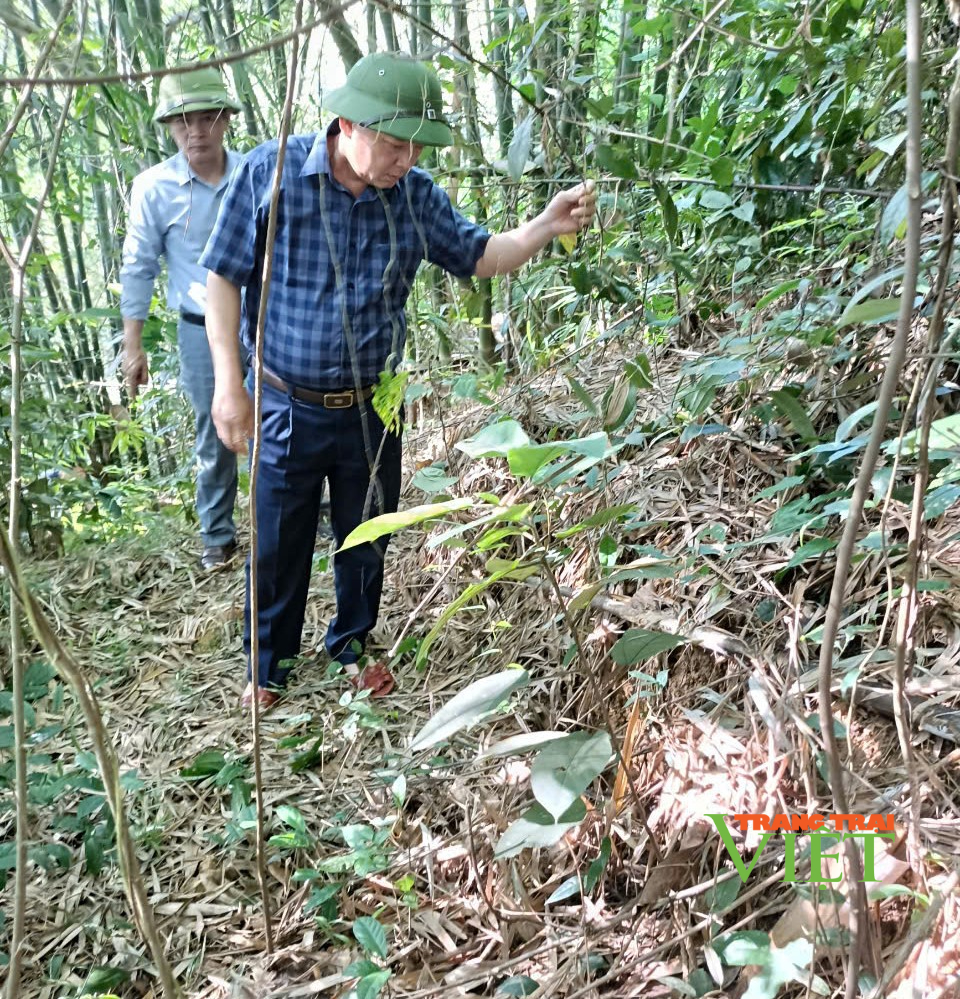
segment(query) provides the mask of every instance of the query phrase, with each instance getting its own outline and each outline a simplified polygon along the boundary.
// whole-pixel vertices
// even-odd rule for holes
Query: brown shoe
[[[395,679],[383,662],[375,662],[368,665],[359,673],[348,678],[357,691],[370,690],[370,698],[377,698],[384,697],[391,693],[395,685]]]
[[[258,703],[262,711],[269,710],[279,700],[280,694],[274,691],[263,687],[258,687],[257,694]],[[252,684],[248,684],[242,695],[241,702],[241,707],[245,712],[252,707],[253,691]]]

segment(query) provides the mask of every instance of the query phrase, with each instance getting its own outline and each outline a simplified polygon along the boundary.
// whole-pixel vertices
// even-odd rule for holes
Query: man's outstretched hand
[[[554,196],[543,214],[551,225],[556,236],[575,233],[588,227],[594,218],[596,207],[596,193],[594,180],[588,180]]]

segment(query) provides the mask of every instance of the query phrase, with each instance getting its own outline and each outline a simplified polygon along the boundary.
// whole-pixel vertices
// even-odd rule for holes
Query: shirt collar
[[[318,133],[301,171],[301,176],[314,176],[324,173],[331,181],[335,181],[330,160],[327,139],[340,133],[339,122],[336,118],[328,127],[325,132]]]
[[[328,138],[334,137],[340,133],[339,119],[334,119],[325,131],[317,135],[301,171],[301,177],[314,176],[324,173],[338,190],[346,191],[342,184],[336,179],[333,173],[329,153]],[[379,192],[374,188],[368,186],[356,200],[360,202],[377,200],[381,193],[390,198],[396,198],[405,183],[405,176],[389,191]]]
[[[210,187],[208,183],[194,173],[190,168],[185,155],[181,150],[174,157],[173,165],[177,180],[180,186],[184,186],[192,181],[196,181]],[[239,159],[239,155],[226,149],[226,169],[221,179],[213,189],[217,191],[226,186]]]

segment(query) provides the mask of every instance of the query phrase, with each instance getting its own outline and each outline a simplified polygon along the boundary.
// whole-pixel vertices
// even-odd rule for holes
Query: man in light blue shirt
[[[181,382],[196,415],[197,511],[201,527],[203,568],[211,569],[229,562],[236,547],[233,513],[237,487],[237,458],[219,440],[211,416],[214,376],[205,327],[207,270],[197,262],[212,230],[229,178],[243,157],[225,148],[224,140],[232,114],[241,107],[229,97],[218,71],[214,67],[163,77],[153,121],[167,125],[179,153],[138,175],[133,182],[120,278],[123,327],[123,373],[132,398],[149,379],[148,359],[142,344],[142,331],[163,257],[166,261],[168,278],[166,299],[168,307],[179,312],[178,335]]]

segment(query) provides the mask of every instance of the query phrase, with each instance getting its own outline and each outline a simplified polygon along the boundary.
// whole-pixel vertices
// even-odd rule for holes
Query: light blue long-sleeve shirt
[[[180,152],[138,175],[132,183],[127,231],[124,242],[120,275],[121,291],[121,316],[131,319],[146,319],[156,280],[161,268],[161,257],[165,257],[167,266],[167,304],[170,309],[205,314],[207,269],[197,263],[214,226],[221,201],[231,175],[243,158],[240,154],[228,150],[225,174],[215,186],[206,183],[191,171],[184,155]]]

